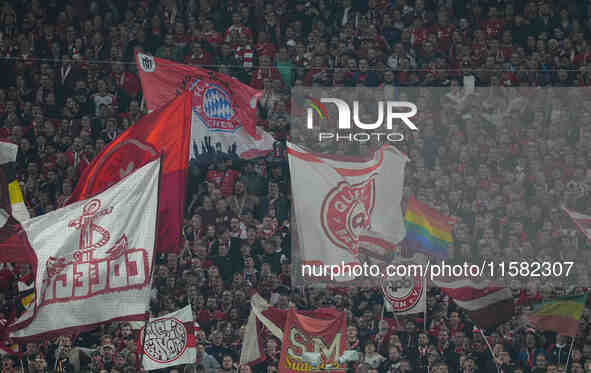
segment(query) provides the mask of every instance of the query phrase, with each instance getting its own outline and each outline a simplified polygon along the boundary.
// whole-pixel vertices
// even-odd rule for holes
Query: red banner
[[[244,160],[264,156],[273,150],[275,140],[271,134],[256,126],[257,122],[257,102],[263,92],[253,88],[228,75],[147,55],[138,51],[136,54],[137,66],[146,104],[149,110],[156,110],[166,105],[178,95],[187,90],[192,91],[192,122],[190,143],[198,146],[208,138],[215,147],[219,143],[224,151],[235,145],[236,154]],[[191,158],[196,157],[193,145],[190,149]]]
[[[192,98],[191,92],[186,92],[164,107],[141,118],[105,147],[94,159],[81,176],[68,203],[73,203],[93,196],[107,189],[160,154],[164,155],[162,166],[162,186],[159,199],[158,216],[157,252],[178,253],[182,247],[181,234],[182,230],[190,141]]]
[[[337,318],[323,319],[312,318],[298,313],[293,308],[288,311],[287,319],[284,327],[282,348],[279,366],[279,373],[314,372],[326,371],[342,373],[346,372],[346,365],[338,363],[338,359],[343,355],[346,347],[346,318],[343,312]],[[303,357],[304,353],[319,353],[321,357],[319,365],[314,367]]]

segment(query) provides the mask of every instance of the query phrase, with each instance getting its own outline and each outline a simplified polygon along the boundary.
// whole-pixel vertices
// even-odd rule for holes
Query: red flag
[[[180,64],[175,62],[143,54],[138,52],[137,56],[138,70],[141,82],[145,92],[146,105],[149,110],[156,110],[169,102],[176,96],[188,89],[198,80],[214,81],[222,87],[230,91],[235,100],[241,104],[240,110],[235,111],[240,118],[236,118],[251,136],[257,136],[255,129],[256,123],[256,101],[262,92],[244,84],[236,79],[221,73],[192,66]],[[253,101],[254,105],[249,104]]]
[[[257,102],[263,91],[257,90],[230,76],[213,71],[177,63],[137,52],[136,57],[138,71],[143,89],[145,100],[148,110],[156,110],[165,105],[177,96],[189,88],[193,93],[193,120],[191,136],[193,141],[198,145],[203,142],[204,137],[210,137],[213,145],[219,143],[224,150],[236,144],[236,154],[242,158],[247,159],[263,156],[273,150],[274,139],[271,134],[256,126],[257,122]]]
[[[17,145],[0,141],[0,262],[26,263],[30,263],[31,257],[31,253],[23,236],[18,234],[20,230],[20,222],[30,219],[29,213],[23,199],[23,195],[18,181],[16,178],[14,168],[11,163],[15,162],[18,149]]]
[[[192,97],[190,92],[185,92],[166,106],[143,117],[105,147],[85,170],[70,198],[69,203],[85,199],[102,192],[138,168],[142,167],[160,153],[164,155],[162,167],[162,187],[159,192],[157,252],[179,253],[180,248],[189,154]]]
[[[265,360],[266,356],[264,351],[263,336],[268,335],[283,341],[284,337],[284,329],[288,316],[288,310],[279,309],[269,305],[266,300],[256,293],[251,298],[251,310],[242,342],[242,346],[240,358],[240,364],[255,365]],[[321,320],[331,320],[340,319],[342,313],[333,308],[316,308],[318,309],[297,312],[298,315],[307,316],[308,318]]]
[[[23,264],[28,264],[33,263],[33,258],[25,237],[22,231],[20,223],[10,215],[0,211],[0,221],[4,221],[4,223],[0,229],[0,262],[7,262]]]
[[[297,313],[293,307],[288,312],[284,328],[282,346],[278,373],[290,373],[315,370],[305,359],[303,354],[307,352],[320,353],[320,359],[317,370],[329,370],[334,373],[347,371],[346,367],[338,362],[346,348],[346,317],[343,312],[336,317],[329,319],[319,319]]]

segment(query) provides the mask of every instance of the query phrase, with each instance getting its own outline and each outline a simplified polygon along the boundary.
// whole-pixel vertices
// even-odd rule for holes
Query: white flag
[[[398,257],[391,265],[391,272],[380,281],[384,299],[385,310],[399,315],[422,313],[426,311],[426,304],[427,290],[426,285],[427,279],[425,271],[427,263],[423,254],[416,254],[411,258],[404,258]],[[392,268],[398,268],[394,272]]]
[[[105,191],[89,199],[80,201],[21,223],[31,247],[36,263],[35,289],[37,293],[33,315],[24,315],[11,326],[10,337],[24,339],[72,332],[101,323],[124,319],[129,320],[144,318],[148,309],[151,292],[151,270],[154,247],[160,166],[160,160],[155,160],[140,168]]]
[[[0,142],[0,165],[16,161],[18,150],[18,145],[12,143],[1,141]]]
[[[309,152],[294,144],[288,144],[288,152],[297,227],[297,236],[302,264],[313,266],[359,264],[359,239],[367,233],[378,234],[384,239],[394,244],[404,239],[406,232],[401,207],[404,178],[404,168],[408,158],[392,146],[383,146],[373,154],[365,159],[344,159],[340,157],[330,157]],[[335,280],[344,281],[351,280],[349,276],[338,276]]]
[[[145,370],[151,370],[160,369],[183,364],[190,364],[196,362],[196,340],[193,332],[194,324],[192,309],[189,305],[177,311],[157,318],[151,319],[147,326],[140,331],[138,338],[138,345],[143,346],[142,365]]]
[[[591,244],[591,216],[582,214],[568,209],[565,207],[561,207],[569,216],[573,221],[577,227],[586,237]]]

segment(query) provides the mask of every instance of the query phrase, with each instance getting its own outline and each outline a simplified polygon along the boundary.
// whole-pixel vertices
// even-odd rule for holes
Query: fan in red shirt
[[[506,61],[508,61],[513,55],[514,48],[513,45],[513,38],[511,30],[507,30],[503,31],[502,41],[500,45],[501,51]]]
[[[76,168],[78,173],[78,175],[82,175],[85,169],[89,166],[92,161],[94,157],[94,154],[92,148],[92,144],[87,144],[84,146],[84,150],[80,153],[80,156],[78,164]],[[81,133],[82,136],[85,130],[84,129]]]
[[[517,301],[516,300],[516,305],[519,306],[529,305],[541,301],[542,299],[541,295],[534,286],[530,286],[530,284],[527,285],[529,286],[525,289],[520,291],[519,297]]]
[[[246,71],[250,71],[254,66],[255,51],[251,44],[253,38],[247,34],[241,34],[237,37],[241,42],[234,48],[235,57]]]
[[[267,79],[276,80],[280,80],[281,76],[277,68],[271,65],[271,59],[268,55],[264,55],[259,57],[259,63],[260,67],[256,70],[252,77],[250,84],[253,88],[260,89],[264,89],[264,81]]]
[[[576,54],[574,58],[573,59],[573,64],[577,66],[582,66],[587,65],[590,61],[591,63],[591,45],[589,42],[585,42],[581,52]]]
[[[190,42],[192,37],[190,32],[185,32],[185,27],[183,23],[178,23],[178,21],[175,25],[174,41],[176,46],[181,48],[185,48]]]
[[[451,43],[452,37],[455,27],[449,24],[447,11],[443,10],[438,13],[438,23],[433,27],[431,31],[437,36],[439,47],[442,51],[447,51]]]
[[[399,70],[397,74],[397,79],[398,83],[402,86],[404,86],[410,83],[411,76],[411,72],[409,71],[410,67],[410,60],[409,58],[405,56],[400,58],[399,66]]]
[[[152,36],[158,37],[161,36],[162,32],[161,18],[156,14],[152,17],[151,22],[151,32]]]
[[[207,41],[211,46],[215,47],[219,47],[224,43],[224,39],[220,33],[215,30],[215,25],[212,19],[205,20],[203,29],[201,33],[201,39]]]
[[[487,50],[488,48],[486,40],[486,34],[481,30],[475,30],[475,34],[474,41],[471,48],[472,54],[472,61],[474,65],[479,65],[483,63],[487,54]]]
[[[216,320],[221,320],[225,319],[225,313],[218,310],[217,299],[213,296],[207,297],[206,308],[199,311],[197,315],[197,320],[199,324],[202,328],[207,330]]]
[[[217,163],[217,170],[210,170],[207,175],[207,180],[214,183],[221,191],[224,197],[230,197],[233,193],[234,185],[240,174],[239,172],[233,169],[229,168],[227,163],[232,161],[221,161]]]
[[[489,16],[488,20],[483,23],[483,27],[487,34],[491,38],[497,38],[502,31],[504,26],[504,23],[502,19],[498,18],[497,11],[497,7],[490,7],[489,12]]]
[[[66,153],[65,153],[67,161],[69,165],[73,165],[74,167],[78,167],[81,161],[83,154],[83,142],[80,137],[76,137],[73,141],[72,145]]]
[[[124,64],[113,64],[113,71],[111,76],[117,87],[125,92],[128,96],[132,97],[136,97],[139,93],[141,89],[141,85],[139,80],[136,75],[127,71],[124,71]]]
[[[224,41],[229,42],[236,47],[241,42],[239,36],[246,35],[249,40],[253,40],[253,34],[251,30],[247,27],[243,25],[241,17],[239,13],[234,13],[232,17],[232,24],[226,31],[224,35]]]
[[[411,38],[411,43],[413,47],[419,46],[423,44],[427,39],[428,34],[428,30],[423,26],[423,20],[419,17],[417,17],[412,27],[410,32]]]
[[[501,73],[501,76],[500,81],[502,86],[518,86],[519,84],[519,80],[517,76],[514,72],[509,71],[505,71]]]
[[[184,60],[185,64],[189,65],[200,66],[204,66],[211,65],[213,61],[211,57],[203,48],[200,41],[193,41],[191,48],[191,52],[187,55],[186,55]]]
[[[309,70],[307,72],[304,78],[304,83],[311,86],[313,82],[314,83],[327,84],[330,80],[330,78],[328,70],[324,63],[324,60],[322,56],[315,56],[313,59],[313,67]]]
[[[212,261],[208,257],[208,247],[202,243],[203,236],[200,240],[195,240],[193,245],[192,252],[193,257],[191,260],[191,264],[194,269],[199,268],[203,268],[201,269],[207,270],[213,265]]]
[[[66,205],[70,199],[73,187],[72,183],[70,180],[66,180],[63,182],[62,189],[63,189],[62,193],[57,199],[57,207],[60,208],[66,206]]]
[[[451,312],[450,315],[448,323],[449,329],[449,335],[453,337],[454,336],[456,332],[463,332],[465,328],[465,327],[461,320],[458,312]]]
[[[257,56],[267,56],[273,58],[277,51],[275,46],[269,39],[269,35],[264,32],[259,32],[257,36],[257,40],[258,42],[255,46],[255,51]]]

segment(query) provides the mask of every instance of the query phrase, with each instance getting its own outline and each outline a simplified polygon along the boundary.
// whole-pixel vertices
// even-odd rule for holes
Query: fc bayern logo
[[[235,105],[232,100],[232,96],[224,89],[218,85],[202,80],[197,80],[190,86],[193,93],[193,112],[200,118],[202,123],[211,130],[227,132],[232,132],[239,128],[240,124],[237,118]]]
[[[417,276],[391,277],[381,277],[380,282],[381,288],[383,292],[385,300],[389,302],[394,312],[398,313],[408,311],[415,307],[422,297],[424,289],[423,283],[424,279],[418,273]]]
[[[321,210],[321,221],[324,232],[334,245],[347,250],[355,256],[358,252],[358,247],[357,243],[361,234],[370,228],[371,224],[371,217],[375,204],[375,187],[374,174],[362,183],[352,185],[346,182],[341,182],[333,189],[328,193],[323,202]]]

